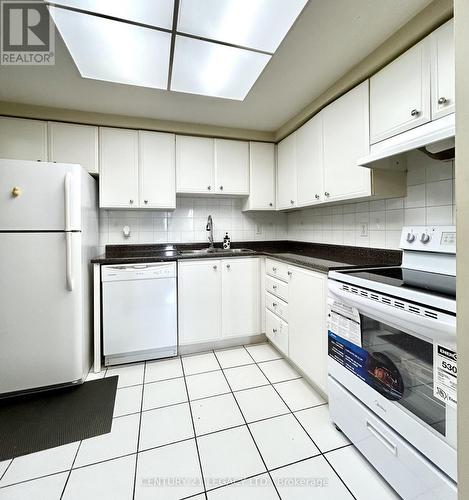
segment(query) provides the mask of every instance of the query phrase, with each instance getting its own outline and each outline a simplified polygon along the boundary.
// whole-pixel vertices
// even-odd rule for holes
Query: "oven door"
[[[434,367],[433,358],[434,341],[440,343],[449,348],[455,348],[455,317],[436,311],[436,317],[421,316],[393,306],[393,300],[371,299],[369,291],[357,289],[353,291],[339,282],[329,280],[329,374],[333,377],[452,478],[456,481],[456,409],[433,396]],[[352,327],[348,326],[350,317],[353,321]]]

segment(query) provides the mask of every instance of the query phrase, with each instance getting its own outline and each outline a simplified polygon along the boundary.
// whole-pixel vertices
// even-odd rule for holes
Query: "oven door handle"
[[[392,442],[377,429],[376,428],[372,423],[367,420],[366,421],[366,427],[369,432],[388,449],[389,452],[396,456],[397,456],[397,445]]]

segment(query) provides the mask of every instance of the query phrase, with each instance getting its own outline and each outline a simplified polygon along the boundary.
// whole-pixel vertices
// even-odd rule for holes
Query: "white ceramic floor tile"
[[[116,391],[116,395],[114,407],[114,412],[113,416],[116,417],[140,412],[141,406],[143,387],[142,385],[136,385],[138,386],[133,386],[121,388]]]
[[[273,481],[276,484],[282,500],[303,500],[307,499],[322,500],[354,500],[334,471],[322,456],[318,456],[309,460],[304,461],[276,470],[271,473]],[[376,496],[377,499],[382,500],[381,496]],[[299,480],[296,484],[294,479]],[[301,486],[297,486],[299,481]],[[368,486],[364,484],[365,489]]]
[[[307,434],[292,415],[287,415],[281,416],[255,423],[249,425],[255,441],[269,469],[279,467],[319,454],[319,451]]]
[[[213,371],[215,372],[204,373],[186,377],[187,386],[190,400],[193,400],[217,395],[230,392],[230,389],[222,372],[223,371]]]
[[[228,349],[216,351],[215,353],[222,368],[229,368],[254,363],[252,358],[244,348],[245,347],[239,347],[241,348]]]
[[[207,490],[258,474],[265,472],[265,467],[248,430],[246,426],[243,426],[211,434],[197,438],[203,473]]]
[[[187,393],[183,377],[174,379],[151,383],[144,385],[143,398],[143,409],[145,410],[152,409],[169,405],[181,403],[187,401]]]
[[[0,500],[59,500],[61,496],[64,486],[68,476],[68,472],[66,472],[37,479],[6,487],[0,489]]]
[[[268,474],[264,474],[248,479],[208,492],[208,500],[278,500],[278,495]]]
[[[47,475],[65,471],[70,469],[76,454],[80,442],[76,442],[65,445],[41,451],[15,458],[0,482],[0,486],[4,486],[15,483]]]
[[[275,383],[293,379],[301,377],[284,359],[280,359],[278,360],[270,361],[259,364],[259,366],[271,383]]]
[[[128,500],[132,498],[134,483],[136,454],[73,470],[70,476],[64,493],[63,500]]]
[[[117,375],[119,376],[118,384],[118,388],[134,385],[142,384],[144,375],[144,363],[138,363],[140,364],[126,365],[112,368],[108,368],[106,373],[106,377],[109,377]]]
[[[145,372],[145,383],[175,378],[183,376],[182,366],[181,361],[179,357],[167,360],[162,360],[147,362]]]
[[[186,439],[193,438],[194,434],[189,405],[188,403],[181,404],[143,412],[142,416],[140,434],[139,451],[155,447],[172,443]]]
[[[203,492],[203,485],[195,440],[189,440],[143,452],[138,454],[135,499],[140,500],[152,500],[157,499],[174,500],[183,498]]]
[[[305,429],[322,452],[326,452],[350,443],[344,434],[335,428],[330,419],[329,410],[327,405],[325,405],[296,412],[295,414]]]
[[[273,388],[269,384],[269,386],[260,387],[246,390],[235,393],[235,396],[247,421],[250,422],[283,414],[289,412],[289,410]]]
[[[371,500],[375,499],[384,500],[397,500],[401,498],[388,484],[382,477],[359,452],[354,446],[349,446],[326,454],[327,459],[347,485],[358,500]]]
[[[320,405],[325,403],[324,399],[310,386],[310,384],[303,379],[297,379],[291,381],[275,384],[275,388],[279,393],[282,398],[292,411],[296,411]]]
[[[9,465],[11,462],[11,460],[6,460],[1,462],[0,463],[0,480],[7,469]]]
[[[212,352],[208,353],[186,356],[182,358],[182,362],[184,367],[184,372],[186,376],[220,369],[218,362],[214,354]]]
[[[74,465],[75,468],[87,465],[137,452],[137,443],[140,418],[140,414],[135,414],[113,419],[111,432],[103,435],[83,440],[77,455]]]
[[[262,343],[264,344],[259,344],[248,346],[250,345],[245,346],[249,353],[254,359],[258,363],[282,358],[282,355],[268,343]]]
[[[232,394],[222,395],[203,399],[191,402],[192,411],[194,423],[197,435],[205,434],[211,432],[217,431],[244,424],[244,421],[241,413]]]
[[[232,390],[235,391],[251,388],[270,384],[260,369],[254,364],[251,365],[243,366],[224,370],[227,379]]]

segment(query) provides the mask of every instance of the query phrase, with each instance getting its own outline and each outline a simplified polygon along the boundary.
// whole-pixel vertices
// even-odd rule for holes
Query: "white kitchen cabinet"
[[[175,164],[175,135],[173,134],[144,131],[139,131],[139,206],[145,208],[176,209]]]
[[[280,317],[275,314],[273,314],[270,310],[266,310],[266,335],[269,340],[284,354],[288,357],[289,355],[289,326],[287,322],[283,321]]]
[[[261,329],[261,319],[260,308],[261,304],[260,293],[260,260],[257,258],[241,258],[239,259],[226,259],[222,261],[222,337],[228,337],[258,335]]]
[[[215,193],[215,168],[214,139],[188,136],[176,136],[176,187],[177,193],[206,194]]]
[[[48,131],[49,161],[65,163],[78,163],[90,173],[95,174],[99,174],[98,159],[99,155],[98,150],[98,127],[78,124],[55,122],[48,122]]]
[[[99,184],[100,206],[110,208],[129,208],[138,207],[139,203],[138,192],[139,188],[138,173],[138,131],[125,129],[100,127],[99,131],[100,151],[100,180]]]
[[[276,164],[275,144],[271,143],[257,142],[250,142],[250,193],[243,206],[243,211],[256,210],[275,210],[276,202],[275,190],[276,184],[275,170]]]
[[[178,271],[178,305],[179,327],[179,341],[181,345],[219,340],[221,336],[221,324],[222,298],[221,293],[222,273],[220,260],[204,259],[179,262]]]
[[[431,121],[430,76],[430,50],[431,46],[430,39],[426,38],[386,66],[370,79],[370,127],[372,144]]]
[[[249,143],[245,141],[241,141],[220,139],[215,139],[215,164],[216,192],[220,194],[235,195],[249,195]]]
[[[290,275],[289,288],[288,316],[289,336],[289,357],[307,376],[312,382],[325,392],[327,391],[327,342],[326,321],[327,275],[307,270],[294,266],[289,266]]]
[[[297,207],[297,186],[296,163],[296,135],[293,133],[285,138],[278,144],[277,155],[277,208],[281,210],[285,209]]]
[[[431,43],[432,75],[431,79],[432,87],[431,97],[432,101],[432,119],[438,119],[455,111],[455,60],[454,37],[454,21],[450,20],[430,35]]]
[[[324,171],[323,148],[323,113],[319,113],[312,118],[296,131],[296,161],[297,187],[297,204],[299,207],[312,205],[324,201]]]
[[[0,117],[0,158],[47,161],[48,157],[47,150],[47,125],[46,121],[28,119],[5,117]]]
[[[366,81],[332,103],[323,110],[324,171],[324,201],[338,201],[369,196],[372,195],[371,170],[357,165],[357,160],[369,153],[369,124],[368,81]]]

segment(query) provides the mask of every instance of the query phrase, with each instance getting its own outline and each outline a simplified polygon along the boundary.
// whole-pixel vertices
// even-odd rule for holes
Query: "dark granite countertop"
[[[400,251],[360,247],[297,242],[293,241],[284,240],[280,241],[262,241],[233,243],[231,248],[242,248],[248,250],[241,253],[225,253],[219,246],[214,252],[203,254],[194,254],[180,253],[189,250],[206,248],[207,244],[165,244],[143,245],[107,245],[105,254],[94,259],[90,262],[101,264],[133,264],[155,262],[176,261],[190,259],[213,258],[233,258],[249,256],[266,256],[314,270],[327,273],[329,270],[353,267],[401,265],[402,255]]]

